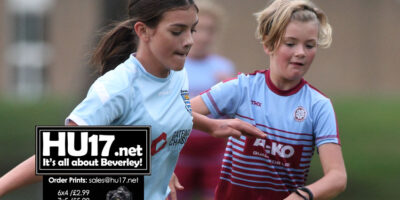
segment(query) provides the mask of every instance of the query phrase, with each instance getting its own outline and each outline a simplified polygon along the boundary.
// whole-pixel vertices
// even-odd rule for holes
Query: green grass
[[[352,98],[343,98],[333,99],[333,103],[335,108],[338,122],[342,148],[348,175],[348,183],[347,190],[336,199],[397,199],[398,194],[395,187],[400,186],[400,175],[399,171],[400,165],[400,129],[399,117],[400,107],[400,98],[381,98],[377,97],[371,98],[354,97]],[[319,162],[318,156],[315,156],[312,164],[309,182],[313,181],[322,175],[322,171]]]
[[[400,116],[400,98],[386,98],[376,97],[372,98],[358,97],[341,97],[332,99],[337,116],[344,157],[348,175],[348,185],[347,190],[335,199],[398,199],[397,188],[400,184],[400,144]],[[35,125],[63,125],[64,119],[72,110],[78,101],[56,100],[44,100],[39,103],[31,104],[0,100],[0,123],[2,130],[0,136],[0,175],[4,173],[23,160],[34,153],[34,141]],[[41,190],[40,183],[14,192],[6,196],[1,200],[24,199],[41,199]],[[310,171],[309,182],[314,181],[323,175],[318,158],[318,154],[315,154]]]
[[[39,102],[34,103],[30,103],[13,100],[6,100],[2,99],[0,102],[0,125],[1,129],[0,138],[0,176],[1,176],[18,164],[35,153],[35,125],[63,125],[65,117],[71,112],[77,100],[68,100],[44,99]],[[42,190],[41,183],[37,183],[20,189],[5,196],[2,200],[10,200],[23,199],[38,200],[42,199]]]
[[[9,157],[19,156],[28,153],[34,154],[34,147],[35,125],[63,125],[65,117],[72,111],[73,106],[71,101],[65,101],[45,99],[37,103],[26,103],[7,100],[0,101],[0,124],[2,131],[1,136],[0,158],[11,156]],[[1,162],[4,159],[0,159]]]

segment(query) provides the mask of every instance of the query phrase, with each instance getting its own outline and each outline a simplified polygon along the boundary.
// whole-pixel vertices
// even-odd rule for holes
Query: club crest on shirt
[[[192,112],[190,101],[189,94],[188,90],[181,90],[181,96],[185,104],[185,106],[188,112],[191,114]]]
[[[294,113],[294,118],[297,122],[301,122],[304,121],[307,116],[307,111],[302,106],[298,106]]]

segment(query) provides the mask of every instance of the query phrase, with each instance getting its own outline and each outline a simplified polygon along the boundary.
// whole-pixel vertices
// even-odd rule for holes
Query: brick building
[[[67,0],[1,0],[0,6],[0,97],[8,96],[27,99],[39,99],[45,95],[65,96],[72,95],[76,96],[85,94],[88,86],[93,80],[94,76],[88,65],[88,60],[91,50],[96,42],[99,29],[112,20],[125,17],[127,0]],[[310,72],[306,77],[308,81],[324,91],[335,94],[340,93],[348,94],[395,93],[399,94],[400,54],[400,28],[399,24],[400,16],[400,0],[375,1],[369,0],[340,0],[332,1],[314,0],[326,12],[333,27],[334,40],[330,49],[319,51]],[[246,72],[264,68],[268,62],[261,46],[254,36],[256,24],[253,14],[263,8],[269,1],[261,0],[254,0],[244,5],[242,0],[216,0],[227,9],[227,21],[217,43],[216,51],[233,60],[239,71]]]

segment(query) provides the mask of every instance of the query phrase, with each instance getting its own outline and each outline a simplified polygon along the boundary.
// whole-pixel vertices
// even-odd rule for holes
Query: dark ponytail
[[[117,24],[113,29],[108,32],[104,34],[95,50],[94,50],[91,62],[93,64],[96,66],[102,66],[99,69],[99,73],[102,75],[111,70],[127,59],[132,52],[136,51],[137,43],[137,38],[133,28],[134,23],[130,20],[126,20]]]
[[[94,51],[91,59],[91,63],[99,67],[99,73],[102,75],[118,66],[122,62],[129,58],[130,54],[137,50],[138,40],[137,36],[134,30],[134,26],[136,22],[141,21],[151,28],[156,27],[161,20],[164,13],[170,10],[177,9],[186,9],[193,5],[197,8],[197,7],[192,0],[130,0],[128,8],[129,19],[120,23],[116,24],[114,28],[104,34]]]

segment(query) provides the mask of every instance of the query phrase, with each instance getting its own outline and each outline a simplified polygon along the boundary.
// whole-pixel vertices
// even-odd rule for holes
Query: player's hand
[[[254,126],[249,123],[243,121],[239,119],[221,119],[217,120],[214,120],[214,125],[211,132],[210,131],[210,135],[219,138],[226,138],[230,136],[237,138],[240,138],[240,136],[254,137],[259,138],[266,138],[266,134]]]
[[[303,198],[295,193],[294,192],[292,193],[287,197],[283,200],[303,200]],[[302,191],[298,191],[302,193],[301,194],[308,198],[308,194]]]
[[[166,200],[177,200],[177,190],[183,190],[184,188],[179,182],[178,177],[174,174],[176,173],[173,173],[169,183],[169,187],[171,191],[169,195]]]

